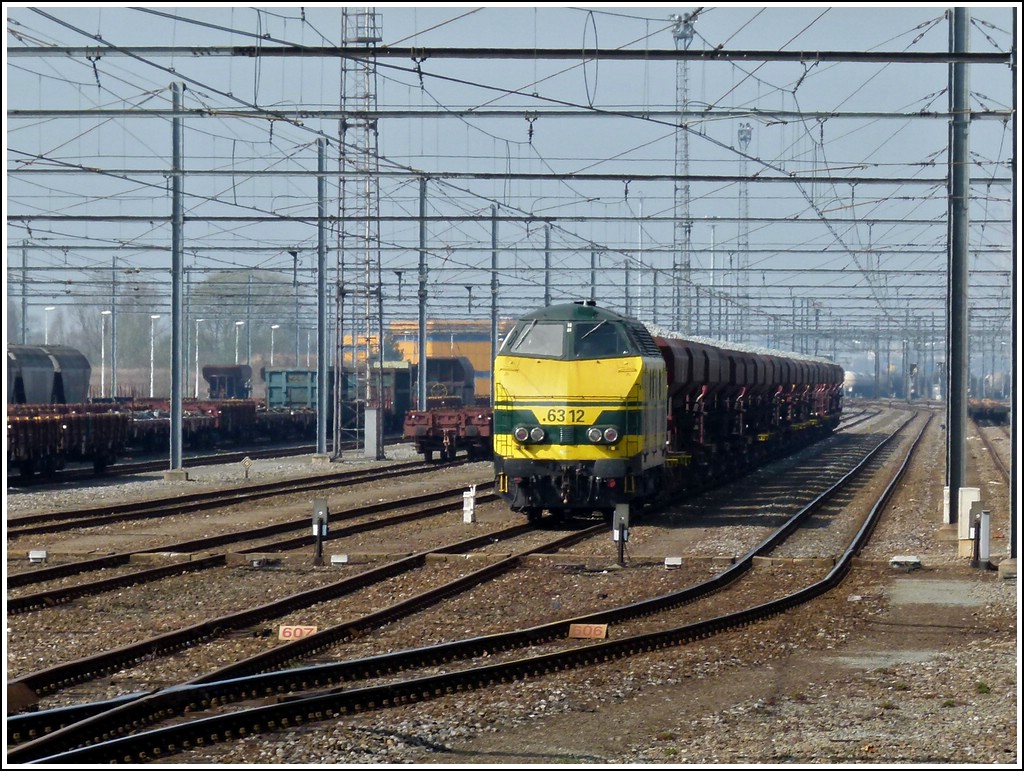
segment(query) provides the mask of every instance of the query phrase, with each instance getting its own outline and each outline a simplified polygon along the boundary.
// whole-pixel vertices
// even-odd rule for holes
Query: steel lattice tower
[[[377,120],[369,117],[376,110],[376,64],[372,57],[342,58],[340,78],[340,108],[343,116],[339,122],[338,138],[339,190],[338,196],[339,228],[337,232],[337,283],[335,300],[338,325],[335,360],[337,364],[334,402],[335,454],[341,445],[342,403],[342,374],[345,364],[345,326],[351,341],[351,359],[353,370],[359,371],[359,345],[364,345],[365,378],[364,382],[366,403],[371,404],[371,383],[372,341],[376,338],[379,347],[383,340],[378,309],[380,300],[379,165]],[[358,10],[342,8],[342,45],[374,47],[383,41],[378,13],[370,9]],[[345,298],[351,298],[351,324],[344,324]]]
[[[689,133],[685,126],[685,112],[688,106],[688,62],[684,59],[677,62],[676,79],[676,102],[680,113],[675,135],[674,229],[674,242],[679,250],[680,259],[674,259],[673,270],[673,302],[675,321],[683,323],[685,332],[694,332],[694,284],[692,280],[691,249],[690,193],[689,176]],[[688,49],[695,33],[689,15],[685,18],[673,14],[670,18],[674,23],[672,32],[676,50],[682,42],[683,49]]]
[[[752,136],[752,124],[740,122],[738,130],[738,143],[741,151],[739,197],[737,253],[734,307],[733,317],[736,323],[736,332],[735,339],[746,341],[748,335],[749,273],[749,214],[747,152]]]

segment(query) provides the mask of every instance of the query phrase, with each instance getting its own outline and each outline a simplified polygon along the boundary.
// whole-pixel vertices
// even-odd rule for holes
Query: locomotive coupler
[[[560,488],[561,500],[563,504],[569,504],[571,491],[572,481],[569,474],[565,473],[562,477]]]

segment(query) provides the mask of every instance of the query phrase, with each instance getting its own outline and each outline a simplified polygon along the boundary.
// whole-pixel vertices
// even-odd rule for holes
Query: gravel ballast
[[[915,464],[850,576],[838,589],[793,612],[692,644],[486,690],[461,693],[426,702],[307,726],[300,730],[257,736],[163,759],[166,764],[536,764],[979,764],[1019,765],[1019,588],[1007,557],[1007,511],[993,506],[992,570],[973,566],[942,522],[942,498],[943,434],[937,425],[929,429]],[[500,620],[512,599],[495,592],[480,592],[478,603],[463,597],[460,612]],[[8,495],[11,511],[65,507],[75,492]],[[515,603],[546,603],[555,616],[558,608],[544,582],[516,584]],[[91,496],[143,495],[141,484],[165,495],[170,483],[154,479],[129,485],[104,485]],[[302,460],[258,461],[252,471],[263,476],[295,474]],[[896,555],[917,555],[920,568],[890,567],[889,560]],[[200,469],[191,484],[216,483],[218,470]],[[533,566],[525,575],[536,576],[543,568]],[[238,477],[234,468],[220,472]]]

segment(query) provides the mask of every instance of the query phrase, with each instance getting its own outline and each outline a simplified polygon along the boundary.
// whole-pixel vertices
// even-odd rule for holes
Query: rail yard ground
[[[1020,765],[1019,596],[1015,568],[1009,560],[1007,495],[978,440],[970,441],[968,483],[979,488],[992,513],[991,566],[975,566],[942,518],[943,430],[938,419],[925,432],[925,441],[855,568],[839,588],[791,612],[698,642],[562,673],[266,735],[167,757],[167,764],[229,763],[523,764],[809,764]],[[440,612],[391,626],[389,644],[398,649],[418,623],[435,625],[438,634],[456,638],[471,617],[511,626],[543,607],[551,615],[573,615],[574,607],[610,596],[635,596],[673,578],[664,558],[679,554],[683,569],[706,570],[735,551],[727,516],[698,500],[672,512],[687,528],[636,526],[620,566],[612,539],[585,543],[568,555],[533,560],[509,582],[510,592],[471,592]],[[123,483],[99,483],[76,490],[8,492],[8,514],[167,494],[182,483],[194,488],[244,480],[247,471],[238,466],[196,468],[189,483],[169,482],[157,474]],[[343,494],[354,503],[443,485],[471,484],[490,475],[488,463],[474,463],[390,485],[367,485]],[[52,559],[118,548],[140,533],[72,534],[49,547]],[[755,569],[767,581],[791,581],[821,556],[808,553],[761,561]],[[363,556],[412,551],[422,546],[426,531],[410,527],[384,541],[363,542]],[[252,481],[311,473],[309,460],[256,461],[247,472]],[[770,484],[784,468],[774,464],[715,494],[717,502]],[[46,610],[47,632],[34,642],[39,648],[59,645],[61,608]],[[8,676],[31,667],[18,658],[28,645],[8,637]],[[306,554],[286,560],[290,580],[332,567],[312,569]],[[8,545],[8,569],[22,570],[29,544]],[[478,509],[480,525],[509,516],[496,503]],[[784,462],[814,466],[820,450],[812,447]],[[388,447],[389,460],[409,459],[408,446]],[[916,556],[920,567],[891,566],[891,558]],[[20,617],[8,620],[9,634],[27,635]],[[856,495],[878,492],[881,474]],[[342,462],[354,466],[365,462],[352,452]],[[122,606],[126,623],[132,621],[132,608]],[[447,527],[464,527],[460,513]],[[169,532],[148,534],[168,541]]]

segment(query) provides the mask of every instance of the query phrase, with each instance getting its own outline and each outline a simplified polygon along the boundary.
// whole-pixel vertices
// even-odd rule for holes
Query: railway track
[[[379,468],[354,470],[297,479],[275,481],[174,496],[140,502],[110,505],[74,511],[18,515],[7,517],[7,535],[8,541],[29,535],[54,533],[108,525],[116,522],[135,521],[215,509],[263,500],[269,497],[323,491],[342,485],[366,483],[408,474],[428,473],[436,470],[436,465],[416,461]]]
[[[219,617],[194,626],[14,679],[8,682],[9,700],[28,689],[36,695],[73,686],[140,661],[194,646],[235,629],[246,628],[267,618],[273,618],[347,595],[366,586],[389,580],[406,572],[422,568],[430,554],[461,553],[505,543],[539,531],[537,526],[522,523],[496,531],[489,531],[461,541],[395,560],[319,588],[302,592],[254,609]],[[412,612],[438,599],[429,595],[422,600],[414,600],[330,630],[305,641],[303,645],[324,646]],[[529,552],[545,552],[571,544],[605,527],[596,525],[583,530],[573,530],[553,537],[542,533],[544,543],[528,547]],[[481,571],[474,571],[472,577],[444,586],[438,596],[461,590],[515,566],[515,560],[506,559]],[[375,528],[391,527],[397,521],[429,516],[452,510],[456,505],[450,502],[371,524]],[[272,649],[264,656],[256,656],[256,660],[275,659],[280,650]],[[256,666],[251,661],[228,667],[233,670]]]
[[[375,686],[357,690],[362,695],[351,701],[336,692],[290,703],[297,704],[302,701],[303,707],[291,713],[291,718],[273,717],[274,725],[296,724],[289,721],[302,722],[308,718],[308,712],[302,712],[312,704],[319,704],[316,708],[341,713],[384,705],[399,703],[409,698],[425,698],[445,692],[452,688],[477,687],[484,672],[488,672],[487,677],[515,678],[523,671],[517,663],[502,666],[471,669],[461,678],[457,675],[430,676],[396,685]],[[820,509],[828,498],[834,496],[856,475],[856,471],[850,471],[824,493],[813,501],[778,530],[776,534],[759,545],[732,567],[708,582],[701,582],[684,591],[674,593],[667,597],[651,599],[622,608],[606,611],[581,619],[572,619],[573,623],[614,623],[619,624],[632,617],[643,616],[685,603],[725,586],[738,576],[750,570],[754,558],[771,551],[816,510]],[[636,635],[636,647],[624,646],[621,642],[590,645],[578,650],[565,651],[555,654],[543,654],[533,658],[530,666],[544,669],[550,666],[564,666],[574,661],[588,663],[598,659],[591,658],[590,650],[602,650],[601,656],[612,656],[631,655],[653,644],[676,644],[689,639],[691,634],[700,635],[710,633],[706,622],[685,625],[689,632],[678,628],[666,637],[664,632]],[[279,693],[286,673],[281,672],[267,676],[267,684],[278,678],[276,685],[262,684],[250,680],[257,675],[245,675],[246,669],[258,669],[282,665],[283,659],[271,660],[269,654],[261,664],[247,663],[237,664],[195,682],[202,682],[204,688],[222,688],[224,679],[236,681],[239,676],[246,680],[247,698],[260,691],[265,699],[270,694]],[[517,647],[543,639],[550,640],[565,636],[567,620],[544,626],[544,631],[522,630],[503,638],[494,651]],[[171,744],[161,745],[163,738],[146,750],[125,750],[125,743],[154,740],[152,734],[148,740],[139,740],[129,737],[122,738],[120,747],[115,750],[112,745],[108,751],[129,753],[119,756],[111,754],[110,758],[126,759],[130,756],[138,758],[147,757],[151,759],[158,756],[151,753],[156,746],[179,747],[197,741],[197,737],[170,739]],[[323,665],[336,674],[327,676],[327,669],[318,668],[316,674],[302,673],[296,677],[319,678],[312,687],[322,687],[327,683],[347,680],[347,676],[337,676],[347,668],[349,672],[368,667],[367,662],[344,662],[334,665]],[[478,640],[466,640],[432,647],[435,651],[426,658],[449,660],[454,657],[456,651],[464,649],[469,656],[471,651],[478,651],[482,642]],[[309,642],[297,641],[271,652],[277,657],[284,656],[286,660],[293,660],[304,646],[309,646],[308,650],[315,650],[324,644],[325,638],[319,641],[309,638]],[[385,667],[380,656],[374,657],[373,668],[379,670],[394,666],[394,671],[410,666],[409,653],[404,653],[385,658],[390,662]],[[101,751],[96,749],[73,749],[67,759],[85,762],[85,757],[94,758]],[[77,730],[72,725],[54,732],[53,736],[62,735],[66,737],[75,731],[92,730],[95,719],[89,718]],[[199,691],[191,690],[186,698],[195,709],[197,704],[202,704],[205,697],[198,697]],[[226,735],[223,728],[218,729],[218,736],[232,735],[237,729],[228,727]],[[116,706],[116,710],[134,711],[136,707],[125,704]],[[261,708],[259,714],[265,716],[275,711],[270,708]],[[211,703],[223,701],[228,697],[213,695]],[[441,587],[436,591],[449,594],[453,589]],[[254,718],[256,713],[250,713],[250,731],[252,718],[262,722],[263,717]],[[653,643],[655,639],[675,641],[670,643]],[[165,694],[161,696],[153,695],[154,700],[170,698]],[[176,733],[196,729],[175,728]],[[864,460],[856,469],[863,469],[868,461]],[[42,745],[36,744],[34,752],[39,750]],[[819,584],[828,582],[828,578],[820,580]],[[736,618],[753,619],[749,615]],[[45,729],[36,727],[36,734]],[[780,606],[771,612],[781,612]],[[363,695],[370,700],[366,702],[362,701]],[[716,626],[709,629],[713,631],[720,628]],[[211,691],[206,690],[201,692],[208,695]],[[604,526],[594,526],[603,531]],[[229,718],[218,718],[218,720],[232,720]],[[882,444],[874,452],[880,452]],[[731,623],[742,623],[734,619]],[[210,741],[209,737],[199,741]],[[161,730],[161,736],[168,736]],[[62,741],[72,742],[66,738]],[[326,699],[321,703],[318,699]]]
[[[132,461],[125,460],[108,466],[98,473],[91,464],[73,464],[48,474],[41,473],[30,476],[17,476],[12,474],[8,476],[8,489],[33,488],[49,485],[55,486],[99,479],[109,479],[138,474],[164,471],[168,469],[168,456],[160,459]],[[183,459],[184,468],[191,468],[210,465],[239,462],[247,457],[255,459],[301,455],[315,452],[315,445],[305,445],[290,447],[252,448],[245,450],[186,455]]]
[[[136,474],[168,471],[168,456],[165,454],[158,458],[133,461],[126,460],[106,466],[99,474],[91,464],[74,464],[51,473],[28,476],[8,474],[8,489],[12,490],[64,485],[99,479],[115,479]],[[306,455],[316,453],[316,445],[305,443],[298,445],[289,445],[258,447],[220,452],[188,453],[183,458],[183,465],[186,469],[213,465],[237,463],[247,458],[252,460]],[[356,449],[360,446],[355,440],[339,444],[340,452]],[[399,437],[385,437],[385,442],[395,442]]]
[[[223,565],[226,559],[224,554],[196,557],[146,570],[132,569],[133,559],[145,554],[199,554],[241,541],[271,537],[308,528],[308,519],[304,518],[253,529],[184,542],[166,543],[144,549],[104,555],[96,558],[15,572],[8,576],[7,591],[56,581],[76,574],[103,570],[107,575],[99,581],[38,591],[32,594],[8,597],[8,613],[20,613],[36,608],[53,606],[91,594],[155,580],[185,572],[193,572]],[[100,526],[122,521],[136,522],[148,518],[178,515],[184,512],[204,510],[261,499],[268,495],[315,491],[341,484],[352,484],[432,470],[435,466],[420,462],[392,465],[385,470],[359,470],[300,480],[285,481],[126,504],[79,511],[16,516],[8,518],[8,538]],[[387,505],[356,508],[341,516],[347,520],[388,509]],[[300,548],[312,542],[312,536],[293,539],[291,548]],[[271,543],[263,548],[269,552],[284,550],[284,545]],[[437,499],[458,494],[459,490],[439,492]],[[408,501],[403,506],[436,498],[432,496]],[[477,486],[482,491],[494,483],[481,481]],[[854,421],[855,425],[878,413],[870,413]],[[241,553],[252,552],[253,548],[234,550]],[[110,576],[110,571],[119,571],[118,575]]]
[[[305,517],[244,532],[198,539],[132,552],[16,575],[20,586],[42,583],[68,575],[73,568],[78,573],[102,570],[106,573],[111,566],[132,565],[133,558],[146,554],[185,555],[184,559],[154,568],[139,570],[128,570],[116,576],[25,594],[8,597],[6,610],[9,615],[62,604],[78,598],[92,596],[119,588],[160,580],[168,576],[205,570],[226,565],[229,552],[203,554],[232,543],[247,542],[252,545],[234,549],[231,553],[243,555],[249,554],[272,555],[308,547],[315,543],[315,537],[309,533],[310,519]],[[447,512],[462,504],[463,487],[404,499],[364,506],[336,513],[334,525],[326,540],[341,539],[354,533],[385,529],[398,524]],[[477,499],[483,502],[495,499],[494,495],[484,492]],[[386,515],[392,509],[411,509],[402,513]],[[384,518],[367,519],[383,512]],[[277,540],[264,540],[283,535],[288,536]],[[341,524],[353,520],[364,520],[347,525]]]
[[[990,428],[976,423],[975,426],[982,443],[997,469],[1004,484],[1009,485],[1010,481],[1010,472],[1005,458],[1006,452],[1004,448],[1009,439],[1008,427],[1004,425],[998,425]],[[991,435],[993,431],[997,434],[996,438]]]

